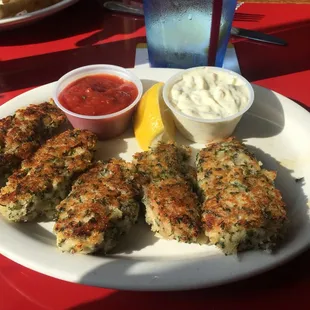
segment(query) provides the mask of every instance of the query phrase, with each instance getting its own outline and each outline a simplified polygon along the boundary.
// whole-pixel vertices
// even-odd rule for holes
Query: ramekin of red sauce
[[[63,111],[74,128],[87,129],[95,133],[102,140],[113,138],[123,133],[129,126],[136,106],[142,96],[143,88],[142,84],[138,77],[130,71],[118,66],[108,65],[90,65],[73,70],[61,77],[56,84],[55,90],[53,98],[57,106]]]

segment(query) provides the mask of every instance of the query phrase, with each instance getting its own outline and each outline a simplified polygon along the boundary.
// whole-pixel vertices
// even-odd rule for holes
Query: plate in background
[[[23,15],[12,17],[0,19],[0,31],[14,28],[25,25],[26,24],[34,22],[44,18],[66,8],[74,4],[80,0],[64,0],[60,2],[48,7],[32,12]]]

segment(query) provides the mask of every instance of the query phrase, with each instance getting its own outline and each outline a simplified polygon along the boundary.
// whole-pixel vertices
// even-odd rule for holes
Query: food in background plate
[[[202,206],[202,219],[204,231],[210,242],[223,250],[226,255],[249,249],[272,249],[282,235],[287,219],[285,206],[280,193],[274,186],[274,181],[276,177],[276,172],[263,169],[253,155],[247,150],[246,146],[234,138],[229,138],[212,144],[201,150],[197,156],[197,173],[198,183],[204,198]]]
[[[172,115],[169,109],[165,104],[162,97],[162,91],[163,83],[157,83],[145,92],[140,101],[136,112],[134,116],[134,133],[140,147],[146,152],[150,146],[155,146],[159,141],[168,142],[173,142],[175,137],[175,127]]]
[[[193,189],[196,175],[194,169],[188,165],[187,161],[190,154],[189,148],[183,147],[178,147],[173,144],[158,143],[158,146],[152,148],[146,152],[138,153],[134,155],[134,162],[140,177],[139,183],[141,184],[143,191],[143,202],[146,208],[146,222],[150,225],[152,230],[166,239],[175,239],[182,242],[197,242],[200,234],[200,208],[198,198]]]
[[[0,213],[10,221],[19,222],[24,222],[31,221],[41,216],[51,219],[55,217],[55,206],[63,199],[64,199],[70,190],[71,182],[76,175],[85,171],[92,163],[93,155],[95,150],[97,138],[94,134],[88,131],[74,130],[68,130],[54,137],[46,142],[31,158],[22,162],[21,168],[15,171],[9,178],[6,186],[1,189],[0,196]]]
[[[42,9],[46,7],[50,6],[62,1],[63,0],[9,0],[0,0],[0,18],[15,17],[13,16],[24,14]]]
[[[139,204],[136,198],[138,193],[134,180],[134,169],[133,165],[122,160],[113,159],[106,164],[99,162],[91,169],[78,178],[74,184],[71,192],[68,197],[57,206],[58,216],[54,228],[57,238],[57,245],[59,249],[66,252],[88,254],[99,251],[106,253],[112,249],[118,242],[122,235],[128,233],[130,229],[137,219],[139,211]]]
[[[17,110],[13,116],[8,116],[0,120],[0,174],[10,173],[14,168],[18,167],[21,161],[27,159],[49,138],[53,135],[66,120],[65,114],[52,103],[45,102],[40,104],[34,105],[34,104],[22,109]]]

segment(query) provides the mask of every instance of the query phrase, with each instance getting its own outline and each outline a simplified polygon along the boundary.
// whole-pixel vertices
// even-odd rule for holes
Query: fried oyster
[[[21,161],[30,158],[39,147],[49,138],[54,134],[61,125],[65,123],[66,119],[65,115],[53,103],[45,102],[37,105],[33,104],[25,108],[17,110],[13,116],[8,116],[0,120],[0,174],[5,174],[9,173],[20,165]]]
[[[204,231],[211,244],[218,246],[227,254],[233,254],[243,250],[252,249],[272,249],[282,234],[287,219],[285,206],[280,193],[274,186],[274,181],[276,177],[276,172],[262,169],[255,157],[247,150],[246,146],[234,138],[230,138],[214,143],[201,150],[197,155],[197,173],[198,183],[204,199],[202,206],[202,219]]]
[[[170,144],[160,143],[155,147],[146,152],[138,153],[134,155],[134,161],[138,172],[140,176],[139,183],[141,184],[143,195],[143,202],[146,208],[146,222],[150,225],[152,230],[160,235],[165,239],[174,239],[183,242],[189,243],[198,241],[200,230],[200,208],[198,198],[193,189],[194,186],[195,172],[187,163],[190,153],[189,148],[183,147],[178,147],[174,144]]]
[[[130,229],[136,221],[139,213],[139,204],[137,200],[138,191],[134,184],[134,172],[133,165],[122,160],[111,159],[109,163],[105,164],[98,162],[92,169],[80,176],[73,186],[71,192],[68,197],[57,206],[58,216],[54,228],[57,238],[57,245],[59,249],[66,252],[88,254],[99,251],[106,253],[114,247],[119,241],[122,235],[128,233]]]
[[[97,137],[89,131],[76,129],[72,130],[68,130],[49,140],[29,159],[22,162],[21,168],[17,170],[9,177],[5,187],[0,190],[0,213],[9,220],[16,222],[24,222],[31,221],[41,216],[51,219],[54,218],[56,205],[65,198],[70,189],[71,183],[76,176],[89,168],[92,163]]]

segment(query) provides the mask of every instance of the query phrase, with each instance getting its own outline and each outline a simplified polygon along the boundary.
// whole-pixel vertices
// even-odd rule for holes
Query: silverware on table
[[[102,4],[107,9],[111,11],[126,13],[142,16],[144,16],[143,7],[138,5],[136,5],[130,4],[132,5],[122,3],[117,1],[108,1]]]
[[[231,31],[231,35],[235,36],[249,39],[262,42],[267,43],[285,46],[287,42],[277,37],[260,32],[251,30],[244,29],[242,28],[232,27]],[[110,11],[126,13],[140,16],[144,16],[143,8],[142,6],[125,4],[117,1],[109,1],[104,3],[103,2],[103,6]]]
[[[287,42],[277,37],[260,32],[251,30],[244,29],[242,28],[232,27],[231,31],[231,35],[258,41],[262,42],[275,44],[284,46],[287,45]]]

